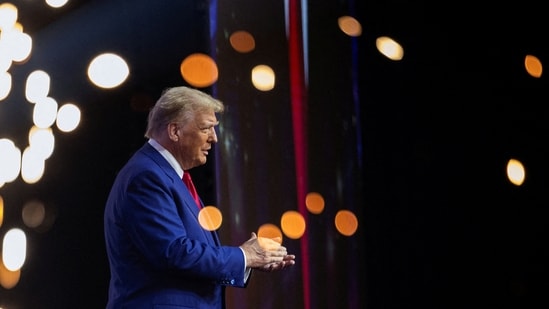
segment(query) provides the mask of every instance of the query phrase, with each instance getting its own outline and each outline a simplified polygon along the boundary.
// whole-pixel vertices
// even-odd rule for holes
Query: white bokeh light
[[[40,128],[47,128],[54,124],[56,119],[57,114],[58,104],[52,97],[46,97],[48,98],[41,99],[35,104],[33,114],[33,121],[36,126]]]
[[[75,105],[70,103],[67,103],[60,107],[58,111],[57,117],[56,124],[59,130],[63,132],[71,132],[79,125],[81,117],[81,112],[79,108]]]
[[[68,0],[45,0],[45,1],[50,7],[57,8],[63,7],[66,3],[67,5]]]
[[[0,182],[5,183],[14,181],[18,177],[21,167],[21,151],[15,146],[14,142],[3,137],[0,141]]]
[[[15,24],[18,18],[18,10],[16,6],[10,3],[4,3],[0,4],[0,29],[4,30],[12,28]]]
[[[52,132],[51,128],[43,128],[33,127],[29,133],[29,144],[33,151],[35,153],[39,156],[44,160],[49,158],[53,152],[55,144],[55,138]]]
[[[36,70],[27,76],[25,91],[26,100],[32,103],[35,103],[40,100],[47,97],[50,89],[50,76],[45,72],[41,70]]]
[[[112,53],[105,53],[98,56],[92,60],[88,67],[88,77],[96,86],[103,88],[115,88],[124,82],[129,75],[129,68],[125,60],[121,57]]]
[[[2,259],[5,266],[8,270],[13,271],[19,270],[23,265],[26,259],[27,241],[25,233],[21,229],[13,228],[8,231],[3,238]]]
[[[8,46],[9,55],[13,61],[21,62],[27,59],[30,55],[32,48],[32,38],[27,34],[23,32],[18,31],[14,28],[13,30],[3,31],[2,36],[2,40]]]
[[[33,148],[29,146],[24,151],[22,156],[21,171],[21,177],[26,183],[31,184],[38,182],[44,174],[45,166],[45,161],[41,154]]]
[[[11,90],[12,84],[12,78],[10,74],[11,73],[5,72],[1,73],[0,71],[0,101],[5,99],[9,94]]]

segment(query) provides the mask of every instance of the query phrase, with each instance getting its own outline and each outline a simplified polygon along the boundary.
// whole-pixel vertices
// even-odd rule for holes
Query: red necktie
[[[199,209],[201,208],[201,204],[195,187],[193,183],[189,172],[184,172],[183,177],[182,179],[185,184],[189,190],[197,205]]]

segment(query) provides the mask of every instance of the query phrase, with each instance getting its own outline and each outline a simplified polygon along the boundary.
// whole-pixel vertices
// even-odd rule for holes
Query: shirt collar
[[[183,176],[184,172],[180,165],[172,154],[160,144],[155,140],[151,138],[147,142],[160,153],[168,162],[174,169],[181,179]]]

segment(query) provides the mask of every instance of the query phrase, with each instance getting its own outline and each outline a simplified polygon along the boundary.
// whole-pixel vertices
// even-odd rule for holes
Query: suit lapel
[[[144,154],[151,158],[154,162],[160,166],[167,176],[171,178],[174,183],[179,183],[181,190],[182,199],[185,205],[193,214],[197,220],[198,225],[199,224],[198,219],[199,210],[194,200],[186,188],[184,183],[179,177],[173,168],[163,156],[155,149],[149,143],[145,143],[141,150]],[[210,231],[203,229],[206,238],[216,244],[214,245],[220,246],[220,240],[217,231]]]

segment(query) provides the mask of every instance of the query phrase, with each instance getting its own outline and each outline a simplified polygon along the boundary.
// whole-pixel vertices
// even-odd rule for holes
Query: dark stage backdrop
[[[55,220],[48,231],[28,230],[28,257],[18,285],[12,289],[0,288],[1,308],[104,308],[109,277],[103,238],[103,206],[117,171],[144,140],[146,113],[165,87],[186,84],[179,72],[179,63],[190,53],[205,52],[217,60],[220,80],[206,90],[226,103],[228,111],[220,116],[219,139],[207,165],[192,171],[199,191],[206,203],[217,205],[225,218],[219,232],[225,244],[239,245],[264,223],[279,224],[280,216],[287,210],[298,210],[306,217],[307,229],[302,239],[284,238],[283,244],[298,257],[296,267],[276,274],[255,273],[247,289],[227,289],[229,309],[254,308],[524,308],[547,307],[548,215],[547,198],[549,139],[546,74],[536,80],[524,72],[524,56],[530,53],[547,60],[547,19],[531,0],[483,8],[471,0],[442,6],[415,1],[307,1],[270,1],[244,0],[192,1],[94,0],[35,33],[32,59],[13,68],[14,89],[0,107],[0,132],[25,146],[30,110],[24,101],[24,82],[29,73],[40,68],[52,74],[51,94],[60,101],[77,103],[84,113],[81,125],[73,134],[56,134],[56,150],[47,163],[45,176],[38,184],[28,185],[19,180],[0,188],[6,210],[1,235],[12,227],[21,227],[21,208],[28,200],[41,199]],[[93,53],[110,50],[126,56],[132,69],[128,82],[118,89],[100,91],[89,85],[84,69]],[[263,93],[251,87],[250,70],[257,64],[269,64],[276,74],[275,89]],[[405,47],[403,61],[390,61],[376,51],[376,37],[388,35]],[[358,218],[358,229],[353,236],[341,236],[334,227],[334,214],[343,209],[352,211]],[[527,164],[527,182],[519,188],[506,180],[505,163],[514,156]],[[235,52],[228,42],[230,33],[243,29],[255,36],[255,51],[244,54]],[[303,196],[308,192],[320,192],[325,200],[324,213],[312,215],[303,210]],[[337,18],[349,14],[362,23],[362,34],[352,39],[337,27]]]

